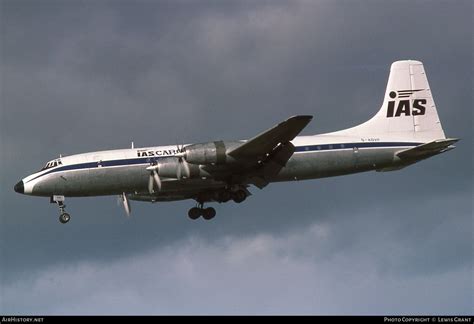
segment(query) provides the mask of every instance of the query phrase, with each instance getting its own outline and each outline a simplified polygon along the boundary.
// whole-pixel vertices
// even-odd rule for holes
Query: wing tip
[[[311,115],[295,115],[290,117],[284,122],[306,122],[307,125],[313,118],[313,116]]]
[[[313,115],[295,115],[293,116],[292,116],[288,119],[306,119],[311,120],[313,117]]]

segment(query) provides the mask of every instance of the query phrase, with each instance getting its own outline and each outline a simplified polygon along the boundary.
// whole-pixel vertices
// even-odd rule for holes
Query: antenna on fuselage
[[[132,140],[131,145],[131,149],[134,149],[134,142]]]

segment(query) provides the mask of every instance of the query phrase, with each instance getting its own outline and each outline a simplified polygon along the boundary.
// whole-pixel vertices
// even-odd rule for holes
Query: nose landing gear
[[[61,213],[59,217],[59,221],[63,224],[68,223],[70,219],[70,215],[68,213],[64,212],[65,213]]]
[[[51,203],[55,203],[58,205],[60,212],[60,214],[59,219],[60,223],[64,224],[68,222],[70,222],[69,221],[71,217],[70,216],[65,210],[66,205],[64,204],[65,198],[64,196],[57,195],[53,195],[55,196],[52,196],[50,201]]]

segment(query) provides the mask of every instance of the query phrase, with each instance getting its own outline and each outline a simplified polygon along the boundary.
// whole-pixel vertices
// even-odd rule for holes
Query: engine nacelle
[[[218,141],[206,143],[194,144],[184,147],[184,157],[186,161],[192,164],[204,164],[202,165],[211,164],[221,164],[225,163],[227,159],[226,152],[226,147],[223,141]]]
[[[171,178],[177,178],[177,173],[179,166],[180,168],[179,162],[177,158],[164,158],[166,159],[161,159],[158,164],[159,166],[158,170],[158,174],[162,177]]]
[[[159,159],[158,166],[158,173],[160,177],[169,178],[173,178],[177,179],[181,177],[190,178],[194,178],[202,176],[207,176],[207,173],[203,174],[198,165],[192,165],[184,161],[180,162],[178,158],[174,157],[170,157],[166,158]]]

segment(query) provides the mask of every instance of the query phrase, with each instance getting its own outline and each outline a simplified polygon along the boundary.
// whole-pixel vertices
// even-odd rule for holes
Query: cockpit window
[[[62,164],[61,160],[57,159],[58,160],[53,160],[46,163],[46,164],[41,170],[41,171],[58,166],[58,165],[62,165]]]

